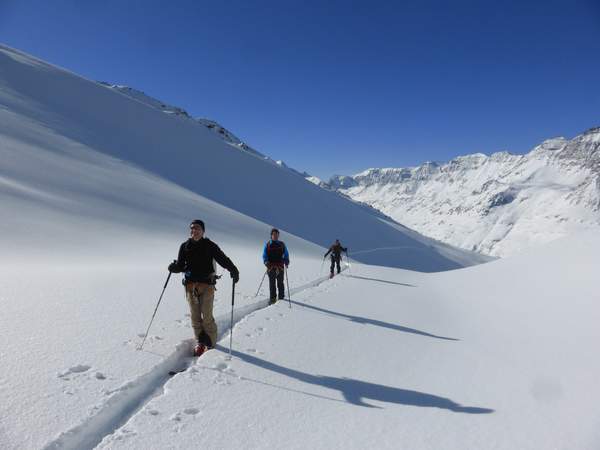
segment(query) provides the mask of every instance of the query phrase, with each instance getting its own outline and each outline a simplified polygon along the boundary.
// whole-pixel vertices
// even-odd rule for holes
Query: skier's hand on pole
[[[177,264],[177,260],[173,260],[169,265],[168,267],[168,271],[172,273],[178,273],[180,272],[178,267]]]
[[[230,275],[233,281],[233,284],[237,284],[239,281],[239,272],[237,269],[235,270],[230,271]]]

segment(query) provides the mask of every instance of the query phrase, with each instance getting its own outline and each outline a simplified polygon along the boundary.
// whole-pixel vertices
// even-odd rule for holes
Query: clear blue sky
[[[571,137],[600,123],[600,0],[531,0],[285,1],[238,0],[204,1],[132,1],[0,0],[0,41],[92,79],[132,86],[160,99],[188,110],[193,115],[215,119],[257,149],[296,168],[325,178],[334,173],[351,174],[366,168],[415,165],[427,160],[447,160],[460,154],[506,150],[522,154],[543,139],[560,135]]]

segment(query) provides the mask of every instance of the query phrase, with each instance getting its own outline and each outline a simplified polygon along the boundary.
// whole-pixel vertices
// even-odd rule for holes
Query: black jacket
[[[343,251],[347,253],[347,248],[341,246],[341,244],[333,244],[329,249],[325,255],[325,257],[331,253],[331,258],[338,260],[341,258],[341,252]]]
[[[185,272],[185,282],[198,282],[210,284],[216,284],[214,260],[233,275],[235,273],[239,274],[238,270],[233,263],[214,242],[206,238],[195,241],[191,238],[181,244],[173,272],[177,273],[181,272]]]

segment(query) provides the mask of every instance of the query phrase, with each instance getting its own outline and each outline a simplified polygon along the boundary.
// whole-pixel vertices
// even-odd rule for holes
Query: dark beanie
[[[272,228],[271,233],[272,234],[275,232],[279,233],[279,230],[276,228]]]
[[[190,224],[190,226],[193,225],[200,225],[203,231],[205,231],[205,226],[203,221],[198,219],[194,219]]]

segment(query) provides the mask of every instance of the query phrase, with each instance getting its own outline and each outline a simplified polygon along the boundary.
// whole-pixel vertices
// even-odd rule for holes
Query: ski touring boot
[[[195,347],[193,353],[194,356],[197,357],[201,356],[208,349],[206,345],[202,343],[198,343]]]

